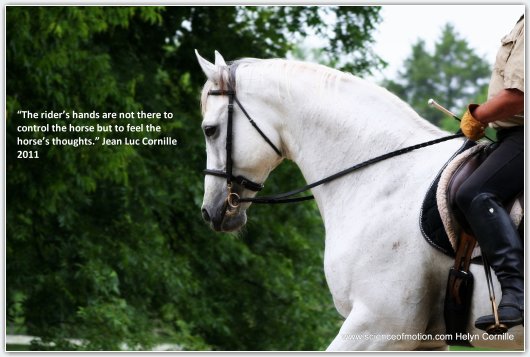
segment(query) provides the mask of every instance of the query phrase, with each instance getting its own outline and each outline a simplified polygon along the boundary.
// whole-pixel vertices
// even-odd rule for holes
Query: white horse
[[[443,304],[448,273],[452,260],[425,242],[418,223],[422,199],[435,176],[447,160],[463,143],[458,139],[425,148],[375,164],[312,190],[325,226],[325,244],[324,271],[336,308],[346,320],[327,350],[425,350],[446,349]],[[255,182],[264,182],[271,171],[284,159],[294,160],[308,182],[312,182],[368,159],[400,148],[448,135],[423,119],[408,106],[386,90],[354,76],[319,65],[294,61],[274,59],[270,60],[241,60],[237,70],[236,96],[264,133],[281,152],[283,157],[278,156],[251,125],[239,108],[235,106],[233,124],[233,174],[245,176]],[[198,62],[208,79],[202,93],[203,127],[206,131],[207,169],[225,170],[226,156],[225,147],[228,97],[224,96],[208,96],[208,90],[227,89],[227,64],[217,51],[214,65],[197,54]],[[474,346],[519,349],[523,347],[523,330],[521,326],[512,329],[500,338],[488,339],[484,332],[473,327],[476,317],[492,313],[482,266],[472,266],[475,283],[468,334],[460,338],[469,338]],[[215,230],[234,231],[246,224],[246,211],[250,204],[245,202],[230,214],[226,214],[227,185],[225,179],[207,174],[202,212]],[[256,193],[239,187],[241,197],[252,197]],[[496,292],[501,291],[495,280]]]

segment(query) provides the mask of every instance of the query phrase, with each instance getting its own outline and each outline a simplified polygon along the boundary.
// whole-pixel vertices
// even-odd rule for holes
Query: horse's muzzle
[[[203,219],[208,223],[209,223],[212,229],[218,232],[231,232],[239,230],[243,226],[245,225],[247,219],[246,212],[239,207],[235,208],[229,206],[226,201],[226,200],[216,208],[204,204],[201,210]]]

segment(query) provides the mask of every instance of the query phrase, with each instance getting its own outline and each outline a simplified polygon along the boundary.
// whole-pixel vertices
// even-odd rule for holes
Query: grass
[[[461,346],[450,346],[448,351],[458,352],[473,351],[471,352],[487,351],[508,352],[516,352],[520,351],[522,352],[524,350],[506,350],[490,348],[469,347]]]
[[[467,347],[459,346],[451,346],[448,351],[455,352],[464,352],[468,351],[472,352],[487,351],[501,351],[496,349],[486,348]],[[23,351],[30,351],[30,346],[28,345],[24,345],[8,344],[6,347],[6,352]]]
[[[17,351],[30,351],[30,345],[25,345],[11,344],[7,344],[6,347],[6,352]]]

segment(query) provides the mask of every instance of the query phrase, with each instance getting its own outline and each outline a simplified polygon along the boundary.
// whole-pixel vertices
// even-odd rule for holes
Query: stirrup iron
[[[486,332],[491,335],[500,335],[505,333],[508,331],[508,327],[504,324],[500,323],[499,319],[498,310],[496,303],[495,295],[493,289],[493,285],[492,285],[491,285],[491,289],[490,300],[492,305],[493,315],[496,323],[486,328]],[[491,284],[492,284],[491,278],[491,274],[488,278],[488,289],[491,282]],[[489,265],[488,268],[489,270]]]

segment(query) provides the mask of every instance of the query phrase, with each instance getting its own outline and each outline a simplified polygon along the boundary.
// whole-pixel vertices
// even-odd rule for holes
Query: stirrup
[[[507,316],[502,322],[498,314],[498,310],[495,306],[493,315],[484,316],[478,319],[475,323],[475,327],[484,331],[492,335],[498,335],[506,333],[510,328],[520,325],[524,325],[524,317],[518,318],[507,319]],[[513,307],[519,309],[518,305],[508,303],[504,304],[501,303],[503,307]],[[484,322],[478,323],[481,319],[485,320]]]

